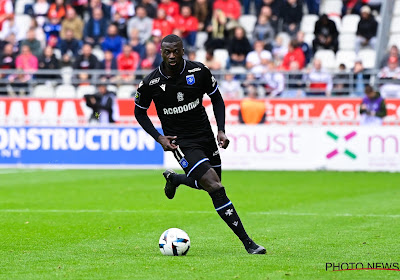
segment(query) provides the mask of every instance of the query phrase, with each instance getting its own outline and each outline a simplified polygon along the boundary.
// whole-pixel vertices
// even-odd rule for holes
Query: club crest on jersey
[[[184,94],[182,92],[178,92],[177,94],[177,98],[178,102],[183,102],[184,100]]]
[[[188,76],[187,74],[186,79],[188,85],[193,85],[195,82],[195,78],[193,74],[189,75]]]
[[[187,166],[189,165],[186,159],[184,158],[182,158],[179,162],[179,163],[182,167],[183,168],[189,167]]]

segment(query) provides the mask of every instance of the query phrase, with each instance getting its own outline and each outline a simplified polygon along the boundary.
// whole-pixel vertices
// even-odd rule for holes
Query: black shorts
[[[214,168],[221,167],[221,160],[218,148],[214,139],[210,140],[204,142],[187,145],[178,145],[178,149],[173,152],[175,157],[188,177],[191,177],[198,181],[201,179],[201,178],[209,169]]]

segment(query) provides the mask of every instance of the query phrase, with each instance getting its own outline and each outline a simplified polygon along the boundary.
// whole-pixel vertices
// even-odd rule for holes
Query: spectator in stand
[[[139,35],[140,43],[143,44],[151,37],[151,33],[153,26],[153,19],[147,16],[147,12],[144,6],[137,6],[136,11],[136,16],[129,20],[128,25],[128,32],[129,36],[130,36],[133,29],[137,29],[139,31]],[[132,39],[131,36],[130,39]]]
[[[212,6],[210,1],[206,0],[195,0],[194,7],[194,15],[198,20],[199,23],[198,28],[199,31],[206,31],[206,27],[210,24],[211,20],[212,12]]]
[[[129,73],[124,73],[119,76],[119,80],[120,79],[125,82],[129,82],[134,80],[136,76],[132,73],[138,68],[140,59],[139,54],[133,51],[130,45],[124,45],[123,47],[123,51],[117,58],[117,66],[119,71],[129,71]]]
[[[250,15],[250,8],[251,2],[254,2],[254,6],[256,14],[257,15],[259,14],[262,6],[262,0],[253,0],[255,1],[249,0],[245,0],[241,2],[243,3],[242,4],[244,9],[244,14],[248,15],[249,13]]]
[[[361,9],[361,18],[359,22],[356,34],[357,36],[355,44],[355,49],[356,53],[363,47],[368,46],[374,49],[376,44],[377,38],[376,39],[378,24],[374,17],[371,13],[371,9],[367,6],[363,6]]]
[[[382,80],[386,80],[386,82],[382,85],[380,89],[382,97],[385,98],[400,98],[400,83],[394,83],[399,81],[400,79],[400,71],[399,62],[398,58],[393,56],[388,59],[388,66],[387,66],[380,70],[378,74],[378,78]],[[391,84],[390,81],[395,81]]]
[[[258,20],[254,28],[253,33],[253,38],[254,40],[263,41],[266,49],[270,51],[272,50],[272,45],[275,37],[275,33],[274,29],[269,21],[268,17],[265,15],[259,15]]]
[[[297,41],[298,40],[291,40],[289,46],[288,52],[283,59],[281,66],[284,70],[288,70],[290,69],[290,65],[292,61],[297,61],[298,65],[299,65],[299,69],[303,69],[305,66],[305,57],[303,52]]]
[[[252,49],[248,39],[245,34],[245,30],[241,27],[236,27],[234,33],[234,37],[233,37],[228,45],[229,59],[228,64],[228,68],[231,66],[245,66],[245,60],[247,55]]]
[[[13,8],[13,4],[11,0],[0,0],[0,31],[2,28],[3,22],[12,18],[13,18],[14,14]]]
[[[305,86],[304,82],[303,75],[300,71],[299,65],[297,61],[296,62],[295,60],[290,63],[288,77],[287,75],[288,81],[288,87],[281,95],[281,97],[289,98],[302,97],[306,97],[305,93],[303,89]]]
[[[138,53],[141,59],[143,59],[147,56],[146,55],[145,45],[140,42],[140,36],[139,38],[140,31],[137,29],[132,29],[130,35],[130,39],[131,37],[129,44],[132,48],[132,50]]]
[[[292,37],[299,31],[300,25],[302,19],[303,13],[303,6],[301,1],[299,0],[286,0],[283,5],[280,16],[283,20],[283,31],[286,32]]]
[[[280,18],[282,7],[283,1],[281,0],[263,0],[262,8],[261,9],[261,13],[267,15],[272,25],[275,29],[275,33],[278,33],[278,27],[280,20],[279,16]],[[269,7],[267,8],[264,7]]]
[[[309,14],[313,14],[318,15],[319,13],[319,8],[321,0],[306,0],[308,10]]]
[[[219,87],[220,90],[224,99],[226,100],[230,100],[239,99],[243,97],[243,94],[240,82],[234,79],[234,75],[230,73],[226,74],[225,74],[224,78]]]
[[[44,50],[42,55],[39,60],[39,69],[48,70],[53,70],[58,71],[56,70],[60,69],[60,64],[58,60],[55,56],[53,50],[54,49],[50,46],[46,46]],[[46,82],[47,79],[51,80],[60,78],[61,77],[57,74],[42,74],[39,76],[35,77]]]
[[[15,53],[13,52],[13,48],[12,44],[9,44],[9,43],[5,45],[0,55],[0,69],[4,70],[15,69],[16,65],[15,61],[16,59]],[[0,74],[0,79],[6,78],[9,75],[7,74]]]
[[[40,26],[43,26],[47,18],[47,16],[49,9],[50,6],[47,0],[36,0],[35,4],[33,4],[33,14],[37,21]]]
[[[240,107],[238,117],[239,115],[239,122],[243,124],[261,124],[265,123],[266,117],[266,109],[265,102],[257,99],[258,94],[255,86],[250,85],[245,88],[245,93],[247,97],[243,99],[240,103]]]
[[[94,10],[96,9],[100,9],[102,12],[102,16],[106,21],[107,23],[111,18],[111,7],[101,2],[103,1],[99,0],[90,0],[90,4],[88,8],[89,15],[90,15],[93,17]]]
[[[204,65],[208,67],[211,70],[221,70],[222,68],[222,66],[219,60],[216,59],[214,55],[214,50],[210,49],[206,51],[205,60],[204,62],[203,60]]]
[[[152,19],[156,18],[157,12],[158,3],[154,0],[142,0],[141,3],[142,6],[146,9],[146,13],[148,17],[150,17]]]
[[[198,28],[198,21],[196,17],[192,16],[192,11],[190,6],[182,6],[181,9],[181,15],[178,15],[175,19],[175,24],[176,28],[180,30],[182,34],[181,38],[185,41],[189,49],[190,48],[195,46],[196,37]]]
[[[93,95],[85,95],[86,103],[87,106],[93,109],[89,122],[94,122],[102,124],[108,124],[117,122],[119,118],[119,108],[115,92],[108,91],[107,86],[109,84],[107,80],[98,83],[97,88],[98,92]]]
[[[339,35],[337,30],[336,25],[332,20],[330,20],[326,14],[323,14],[316,23],[314,32],[315,38],[313,41],[313,49],[314,53],[319,49],[331,49],[336,53],[338,49],[338,35]]]
[[[3,49],[6,44],[11,44],[13,47],[13,51],[14,53],[18,53],[19,51],[19,42],[17,42],[15,38],[15,34],[10,34],[8,37],[3,40],[0,41],[0,50],[2,47]]]
[[[115,74],[112,72],[118,69],[117,64],[117,62],[111,51],[105,51],[104,54],[104,59],[100,64],[100,69],[104,70],[105,71],[105,75],[104,78],[108,79],[112,82],[116,81],[115,80]]]
[[[360,10],[363,4],[363,1],[361,0],[343,0],[342,12],[342,16],[343,16],[347,14],[360,14]]]
[[[156,69],[161,63],[162,62],[162,58],[160,54],[160,53],[157,52],[156,45],[152,42],[150,41],[146,43],[146,58],[141,61],[140,66],[141,69],[150,70]]]
[[[120,15],[120,14],[116,12],[116,13],[113,14],[113,18],[112,19],[111,24],[116,26],[118,30],[118,35],[122,37],[123,38],[127,38],[127,20]]]
[[[135,12],[134,5],[131,1],[127,0],[117,0],[112,4],[111,11],[111,18],[115,13],[119,13],[123,19],[127,20],[135,15]]]
[[[177,2],[170,0],[161,0],[161,2],[158,6],[158,9],[163,9],[168,17],[174,18],[179,15],[180,9],[179,10],[179,5]]]
[[[92,46],[89,44],[84,44],[82,48],[82,54],[77,57],[74,62],[73,67],[74,69],[79,70],[88,70],[99,69],[100,66],[98,61],[95,55],[92,54]],[[87,83],[90,77],[87,73],[83,72],[82,72],[78,74],[78,77],[82,82]]]
[[[55,0],[55,2],[54,3],[50,5],[48,12],[48,17],[50,18],[54,18],[54,17],[59,19],[59,21],[65,17],[67,9],[69,8],[73,8],[69,5],[64,4],[64,0]]]
[[[241,7],[239,1],[235,0],[216,0],[213,5],[213,10],[222,10],[224,13],[228,21],[234,20],[234,22],[238,20],[241,14]]]
[[[310,90],[311,91],[307,92],[307,96],[331,96],[332,88],[333,87],[332,78],[331,74],[323,69],[322,68],[321,60],[316,58],[313,62],[313,67],[306,76],[305,79],[308,83],[308,85]]]
[[[69,59],[76,57],[81,46],[81,42],[74,38],[74,33],[71,29],[67,29],[66,31],[65,29],[65,38],[59,41],[58,48],[60,49],[62,57],[63,56],[68,55]]]
[[[363,125],[382,125],[383,119],[387,114],[386,106],[384,99],[380,95],[380,94],[373,90],[373,89],[369,84],[365,88],[365,96],[362,101],[360,108],[361,119],[360,124]]]
[[[61,39],[65,39],[66,37],[66,30],[72,30],[73,34],[73,37],[78,40],[82,40],[83,34],[84,23],[80,17],[78,16],[73,8],[68,8],[67,10],[66,17],[62,22],[60,35]]]
[[[334,87],[333,88],[333,96],[338,96],[349,95],[349,85],[348,81],[349,77],[349,73],[347,72],[345,64],[343,64],[343,63],[339,65],[339,71],[334,75],[333,80]]]
[[[56,16],[55,11],[53,11],[51,16],[49,17],[49,21],[44,24],[43,29],[45,33],[46,37],[46,44],[55,47],[58,43],[61,29],[60,18]]]
[[[262,81],[264,85],[265,89],[265,94],[269,96],[270,97],[275,97],[280,96],[284,89],[285,85],[285,81],[284,76],[281,72],[277,71],[276,72],[277,68],[275,66],[274,62],[271,61],[268,63],[268,67],[266,72],[262,77]]]
[[[33,16],[31,19],[31,23],[30,28],[34,29],[35,33],[35,37],[40,43],[42,50],[46,45],[46,36],[43,30],[42,26],[39,26],[35,18]]]
[[[261,15],[262,16],[268,17],[267,18],[273,29],[275,34],[278,33],[279,18],[274,16],[272,13],[272,10],[270,6],[263,6],[261,9],[259,16],[258,14],[258,19]]]
[[[29,45],[22,45],[21,48],[21,54],[16,57],[16,69],[24,70],[25,71],[30,72],[38,69],[38,60],[36,56],[32,54]]]
[[[352,89],[354,90],[353,95],[358,96],[362,96],[364,93],[365,87],[370,84],[369,83],[370,79],[370,75],[366,73],[361,60],[357,60],[354,65],[354,67],[352,71],[353,73],[354,88]]]
[[[283,59],[286,55],[288,51],[288,48],[284,42],[283,38],[279,33],[276,37],[274,43],[273,41],[272,53],[275,63],[279,65],[281,62],[282,64]]]
[[[158,30],[161,32],[161,36],[164,37],[172,33],[175,26],[175,24],[172,18],[167,18],[167,15],[164,9],[160,8],[157,11],[157,17],[153,22],[153,26],[152,30]]]
[[[398,47],[396,45],[392,45],[389,51],[389,52],[386,53],[381,61],[380,66],[380,68],[385,68],[383,67],[388,66],[388,62],[390,57],[396,57],[399,61],[400,59],[400,53]]]
[[[109,50],[112,51],[114,56],[116,57],[121,53],[123,45],[125,44],[125,39],[118,35],[118,29],[116,25],[111,24],[108,28],[107,35],[101,45],[103,51]]]
[[[23,40],[26,38],[26,34],[25,30],[27,29],[21,27],[15,20],[14,18],[9,18],[11,19],[5,20],[2,24],[2,28],[0,32],[0,39],[3,40],[7,38],[10,34],[15,34],[16,40],[19,41]]]
[[[80,18],[84,18],[85,14],[86,10],[87,11],[89,4],[89,0],[72,0],[72,2],[71,3],[74,9]]]
[[[26,95],[26,94],[29,90],[28,86],[28,82],[32,79],[32,75],[27,74],[22,70],[17,70],[16,73],[9,76],[8,77],[7,91],[9,96],[14,96],[18,94],[20,96]]]
[[[303,31],[299,31],[296,36],[297,41],[299,46],[302,50],[305,57],[305,65],[309,65],[307,64],[311,61],[312,55],[312,51],[308,44],[305,42],[304,41],[304,35],[305,35]]]
[[[107,26],[107,22],[103,15],[101,8],[94,8],[92,16],[89,20],[85,25],[84,30],[84,39],[85,43],[91,44],[93,46],[101,44],[104,40],[105,35],[106,37]]]
[[[261,82],[257,80],[254,74],[248,72],[244,81],[242,81],[241,86],[244,89],[248,87],[249,86],[254,86],[258,92],[262,90],[260,86],[261,84]],[[246,94],[246,91],[243,93]]]
[[[207,41],[205,43],[205,48],[208,49],[212,49],[225,48],[226,44],[226,38],[228,38],[228,31],[226,27],[227,21],[225,14],[222,10],[218,9],[213,11],[213,15],[212,17],[211,24],[207,27],[208,37]]]
[[[31,53],[38,58],[39,57],[41,56],[42,52],[41,45],[39,41],[35,38],[35,30],[32,28],[30,28],[27,32],[26,39],[22,41],[21,40],[20,46],[22,47],[26,45],[27,46],[28,46]]]
[[[256,78],[259,78],[265,71],[268,64],[268,62],[272,60],[272,56],[270,52],[264,49],[264,45],[263,41],[256,41],[254,44],[254,51],[249,52],[247,56],[246,57],[246,68],[254,74],[255,74]]]

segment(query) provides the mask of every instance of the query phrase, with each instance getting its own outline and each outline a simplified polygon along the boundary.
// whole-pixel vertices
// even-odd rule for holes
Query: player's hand
[[[161,145],[163,147],[164,151],[172,151],[177,149],[177,145],[171,142],[177,138],[177,136],[166,136],[160,135],[157,140]]]
[[[219,147],[224,148],[222,149],[226,149],[228,146],[230,142],[230,141],[227,137],[223,131],[218,131],[217,139]]]

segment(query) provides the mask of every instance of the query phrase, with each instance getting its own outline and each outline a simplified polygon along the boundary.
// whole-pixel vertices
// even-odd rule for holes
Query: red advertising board
[[[314,99],[265,99],[267,118],[267,123],[278,123],[285,124],[289,123],[308,124],[357,124],[359,119],[359,109],[360,99],[350,98],[334,98]],[[81,124],[86,124],[91,113],[91,109],[87,107],[83,99],[49,99],[27,98],[0,98],[0,125],[47,125],[68,124],[72,125]],[[136,124],[134,116],[134,103],[133,99],[118,99],[120,114],[120,123],[125,124]],[[398,124],[400,121],[400,99],[388,99],[386,102],[388,115],[385,119],[385,124]],[[225,100],[227,124],[233,124],[238,123],[238,112],[240,105],[240,100]],[[206,108],[211,120],[213,120],[212,106],[208,98],[203,104]],[[152,120],[157,124],[158,120],[153,103],[148,112]]]

